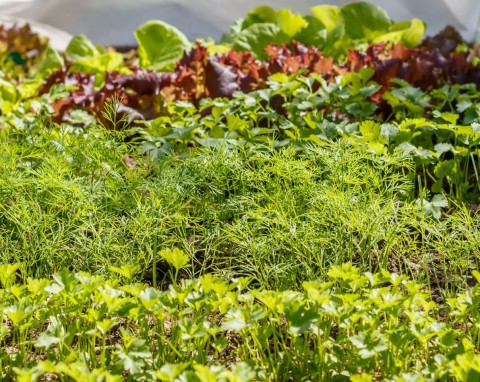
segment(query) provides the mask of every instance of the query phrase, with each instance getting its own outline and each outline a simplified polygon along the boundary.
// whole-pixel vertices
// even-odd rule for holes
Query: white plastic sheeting
[[[84,33],[93,41],[103,44],[126,45],[135,43],[133,31],[147,20],[160,19],[175,26],[184,32],[190,39],[212,37],[218,40],[234,21],[256,6],[263,4],[279,8],[288,7],[297,12],[308,15],[309,7],[319,4],[328,4],[343,5],[352,1],[345,0],[184,0],[0,0],[0,15],[5,15],[33,20],[65,31],[72,34]],[[396,22],[416,17],[426,21],[429,27],[427,33],[432,34],[448,24],[455,26],[469,41],[475,37],[480,11],[480,0],[370,0],[383,7]],[[58,44],[62,45],[62,40],[57,38]]]
[[[307,13],[309,6],[308,0],[240,0],[236,1],[220,0],[34,0],[18,2],[13,1],[0,8],[0,13],[39,21],[53,26],[73,34],[85,33],[93,42],[98,42],[102,44],[126,45],[135,43],[133,31],[146,21],[154,19],[162,20],[177,27],[191,39],[212,37],[218,40],[222,33],[227,32],[233,21],[258,5],[265,4],[276,8],[289,7],[298,12]]]
[[[52,47],[57,50],[61,51],[65,50],[66,47],[70,41],[72,39],[73,35],[57,28],[51,26],[34,20],[30,20],[22,18],[15,17],[2,15],[0,13],[0,23],[8,27],[12,26],[15,24],[22,25],[26,23],[29,23],[33,31],[43,36],[49,37],[49,42]]]

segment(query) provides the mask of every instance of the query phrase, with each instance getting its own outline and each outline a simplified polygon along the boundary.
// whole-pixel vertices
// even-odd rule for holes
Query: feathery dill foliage
[[[465,208],[456,208],[446,217],[436,220],[425,207],[414,202],[410,172],[413,165],[408,158],[398,155],[374,156],[358,143],[345,141],[312,146],[301,152],[288,148],[273,150],[266,148],[219,148],[198,150],[182,156],[165,156],[153,162],[142,157],[116,133],[100,129],[78,130],[69,128],[45,129],[41,126],[10,134],[4,141],[0,167],[0,262],[5,263],[23,263],[25,275],[43,278],[64,268],[108,275],[110,266],[136,265],[135,279],[163,284],[168,270],[155,254],[161,249],[177,247],[183,249],[191,258],[188,274],[194,276],[210,272],[227,277],[252,276],[254,285],[277,289],[298,288],[303,281],[323,276],[331,265],[352,262],[364,270],[384,268],[414,276],[420,281],[438,287],[442,294],[466,284],[471,270],[478,266],[480,242],[478,213]]]

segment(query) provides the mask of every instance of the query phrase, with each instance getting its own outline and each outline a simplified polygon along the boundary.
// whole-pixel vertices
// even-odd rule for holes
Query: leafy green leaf
[[[327,31],[324,25],[318,19],[313,16],[308,15],[303,18],[307,22],[307,26],[300,30],[295,36],[295,40],[296,40],[306,45],[316,46],[315,47],[320,50],[323,50],[327,40]]]
[[[443,208],[448,207],[448,203],[449,204],[447,199],[444,195],[440,194],[436,195],[434,195],[431,201],[431,203],[434,207]]]
[[[135,31],[135,36],[139,45],[138,52],[141,67],[152,68],[158,70],[164,70],[172,66],[175,61],[181,58],[184,53],[190,46],[189,41],[185,35],[176,28],[162,21],[154,20],[145,23]]]
[[[241,28],[239,32],[255,24],[266,23],[272,23],[277,24],[277,14],[275,10],[269,6],[263,5],[258,7],[257,7],[252,10],[248,12],[245,18],[241,23]]]
[[[216,126],[210,130],[210,135],[212,138],[217,139],[224,138],[225,134],[225,132],[223,128],[222,127],[217,125],[218,126]]]
[[[455,361],[452,366],[453,372],[457,380],[469,382],[475,382],[480,380],[480,356],[472,352],[468,352],[464,354],[458,354]]]
[[[459,118],[459,115],[454,113],[442,112],[436,110],[432,113],[434,117],[442,119],[447,122],[453,125],[456,125]]]
[[[426,217],[429,218],[440,219],[441,215],[441,209],[448,206],[448,201],[443,194],[436,194],[430,201],[423,199],[416,199],[416,205],[422,207]]]
[[[344,20],[346,33],[354,40],[371,39],[383,33],[388,32],[391,25],[391,21],[384,9],[376,5],[365,2],[357,2],[348,4],[341,8],[341,13]]]
[[[368,142],[377,140],[380,134],[381,129],[381,125],[375,121],[369,120],[361,123],[359,128],[364,140]]]
[[[128,280],[131,281],[136,274],[137,274],[139,270],[139,266],[135,264],[130,264],[126,265],[122,265],[121,267],[117,267],[111,266],[109,269],[110,271],[118,274],[124,277]]]
[[[234,39],[232,49],[240,51],[250,51],[258,58],[265,59],[267,56],[265,49],[270,43],[279,43],[284,42],[279,38],[280,29],[276,24],[270,23],[261,23],[259,24],[255,24],[247,28],[237,35]]]
[[[104,335],[109,331],[115,326],[118,324],[118,321],[111,319],[104,319],[100,321],[98,321],[96,322],[96,326],[99,331]]]
[[[54,345],[58,344],[62,339],[54,335],[53,335],[46,332],[40,334],[40,335],[35,342],[35,347],[39,348],[43,348],[47,349]]]
[[[16,86],[12,83],[4,79],[0,78],[0,109],[2,112],[2,114],[8,114],[14,109],[17,104],[19,100],[20,95],[19,91]]]
[[[294,14],[288,9],[280,9],[277,13],[277,19],[278,25],[280,29],[283,33],[291,38],[293,37],[309,24],[307,22],[300,14]]]
[[[178,271],[179,270],[186,267],[185,266],[189,263],[189,257],[181,250],[177,248],[173,248],[173,250],[171,249],[166,249],[159,251],[159,255]]]
[[[311,325],[318,316],[318,312],[314,309],[309,309],[293,302],[285,307],[285,316],[290,326],[290,332],[297,335],[303,333],[309,329]]]
[[[68,58],[75,62],[76,61],[96,56],[100,54],[98,50],[85,35],[81,34],[73,37],[66,49],[65,52]]]
[[[316,19],[319,20],[328,32],[333,31],[337,27],[339,23],[343,23],[341,10],[339,7],[331,5],[320,5],[309,8]]]
[[[391,124],[382,124],[380,130],[380,136],[384,138],[384,142],[389,145],[392,143],[395,138],[399,133],[399,129],[398,126]]]
[[[435,150],[436,155],[439,157],[443,154],[447,152],[454,151],[454,146],[448,143],[437,143],[434,148]]]
[[[158,370],[155,372],[155,376],[161,381],[167,382],[171,382],[175,381],[178,376],[189,366],[189,363],[185,362],[186,363],[165,364]]]
[[[246,322],[243,319],[239,318],[235,318],[231,320],[224,322],[221,326],[221,331],[239,331],[243,329],[247,326]]]
[[[121,327],[122,338],[125,346],[123,347],[116,343],[116,353],[125,371],[128,371],[129,373],[134,375],[142,371],[146,363],[146,359],[150,358],[152,354],[146,340],[136,338],[127,330]]]
[[[441,179],[445,177],[450,176],[454,173],[455,169],[455,162],[452,160],[446,160],[439,162],[435,167],[434,172],[437,177]]]
[[[228,130],[229,132],[238,131],[242,132],[247,126],[247,121],[233,114],[227,114],[226,117]]]
[[[45,51],[44,55],[41,62],[39,64],[38,72],[43,76],[49,75],[47,74],[58,69],[64,65],[64,61],[57,51],[50,47],[48,47]]]
[[[403,44],[408,47],[414,47],[418,45],[422,40],[425,34],[426,28],[426,24],[420,19],[415,18],[410,21],[410,26],[404,32],[402,39]]]
[[[350,340],[353,345],[359,349],[359,355],[365,359],[370,358],[376,356],[380,352],[382,352],[388,349],[387,342],[380,332],[376,330],[373,331],[361,332],[357,335],[350,337]]]
[[[479,283],[480,285],[480,272],[475,270],[474,271],[473,269],[472,274],[476,280],[478,284]]]
[[[425,23],[418,19],[414,19],[410,21],[406,21],[398,23],[392,25],[389,32],[380,35],[376,37],[372,40],[373,43],[388,42],[401,43],[408,47],[415,47],[420,43],[424,36],[426,28]]]
[[[95,73],[99,73],[110,72],[118,70],[123,67],[124,60],[122,54],[117,52],[110,52],[75,61],[76,62],[68,69],[72,72],[79,71],[77,72]]]
[[[362,374],[353,375],[350,377],[350,381],[353,382],[372,382],[373,380],[373,379],[372,375],[366,373],[362,373]]]
[[[383,154],[385,151],[385,146],[383,143],[379,142],[369,142],[368,144],[368,148],[370,152],[372,152],[376,154]]]

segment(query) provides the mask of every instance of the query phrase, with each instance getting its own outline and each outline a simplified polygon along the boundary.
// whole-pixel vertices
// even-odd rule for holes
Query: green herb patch
[[[383,271],[375,274],[361,272],[350,264],[330,268],[327,280],[306,282],[300,292],[289,291],[279,292],[263,289],[244,291],[249,281],[243,278],[229,283],[206,274],[198,279],[174,282],[166,292],[140,284],[130,284],[82,273],[61,272],[50,279],[29,279],[24,283],[14,282],[20,265],[0,266],[1,298],[0,357],[2,379],[14,378],[19,381],[36,381],[48,375],[50,379],[82,381],[158,380],[163,381],[335,380],[372,381],[448,380],[473,381],[480,377],[478,349],[480,340],[478,324],[479,317],[480,289],[478,284],[442,304],[435,303],[421,285],[400,276]],[[175,258],[170,258],[171,265],[175,265]],[[473,272],[479,282],[480,274]]]
[[[159,285],[165,281],[165,264],[153,255],[164,247],[180,247],[190,255],[190,274],[213,272],[226,277],[250,276],[256,284],[276,288],[297,288],[300,283],[324,274],[329,265],[352,261],[363,269],[372,271],[381,267],[412,275],[447,295],[454,289],[466,285],[470,270],[478,266],[480,221],[476,206],[467,208],[453,201],[432,199],[425,194],[413,199],[412,160],[403,153],[377,155],[369,152],[364,143],[343,141],[315,144],[299,152],[293,148],[272,149],[267,146],[247,148],[222,146],[195,150],[182,156],[163,156],[152,162],[136,153],[136,147],[123,143],[124,136],[101,129],[46,129],[40,121],[40,126],[9,134],[4,140],[0,166],[0,254],[2,263],[23,263],[28,276],[45,277],[66,267],[74,271],[82,270],[108,275],[110,266],[137,265],[136,277]]]
[[[380,7],[361,2],[340,7],[316,6],[306,18],[287,9],[257,8],[235,23],[221,46],[208,41],[191,44],[179,30],[160,21],[150,21],[135,31],[139,49],[124,53],[92,44],[83,34],[75,37],[62,55],[26,27],[0,28],[0,229],[0,379],[24,381],[312,381],[479,381],[480,227],[480,126],[478,52],[450,27],[419,44],[425,27],[419,19],[395,24]]]
[[[203,99],[198,108],[185,101],[169,104],[169,114],[150,121],[143,122],[144,128],[137,131],[142,142],[142,152],[156,158],[173,151],[180,153],[193,146],[214,147],[221,144],[250,147],[265,144],[275,147],[293,146],[298,150],[330,140],[352,138],[366,144],[369,150],[377,154],[401,152],[412,157],[417,165],[411,175],[417,184],[417,196],[425,188],[434,193],[446,192],[460,200],[477,198],[480,193],[479,161],[480,121],[477,105],[478,93],[472,85],[446,86],[428,93],[412,87],[401,81],[397,81],[398,87],[382,94],[381,87],[372,80],[373,70],[363,69],[358,73],[351,73],[328,84],[321,76],[313,74],[308,77],[287,76],[280,73],[269,78],[267,88],[248,93],[235,92],[232,99]]]

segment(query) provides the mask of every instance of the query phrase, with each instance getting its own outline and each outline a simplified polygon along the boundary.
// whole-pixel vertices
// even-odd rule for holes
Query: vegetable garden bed
[[[48,380],[80,381],[155,380],[167,381],[322,380],[381,381],[480,380],[479,272],[480,247],[479,180],[480,123],[478,50],[450,27],[434,37],[423,38],[425,26],[419,19],[395,23],[379,8],[363,2],[342,7],[316,6],[308,17],[260,6],[235,23],[221,43],[206,41],[189,42],[179,30],[156,20],[137,29],[138,48],[121,52],[92,44],[83,36],[75,36],[64,53],[57,52],[27,27],[0,28],[0,138],[2,146],[0,157],[0,379],[25,381]]]

